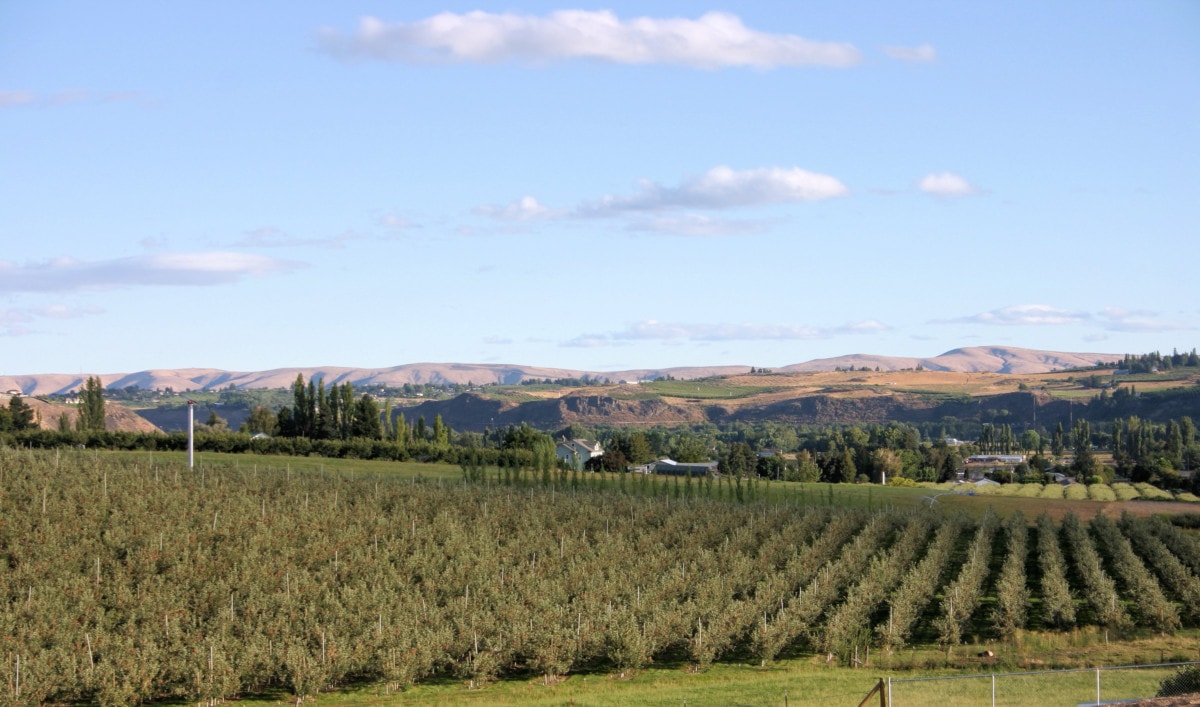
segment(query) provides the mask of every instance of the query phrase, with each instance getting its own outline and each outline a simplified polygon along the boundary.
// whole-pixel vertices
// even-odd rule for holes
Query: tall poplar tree
[[[80,431],[105,431],[105,403],[103,395],[103,387],[98,377],[88,377],[83,390],[80,395],[77,426]]]

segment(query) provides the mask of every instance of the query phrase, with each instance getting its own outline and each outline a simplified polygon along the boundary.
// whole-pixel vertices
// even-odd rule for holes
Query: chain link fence
[[[863,704],[879,704],[884,707],[903,707],[935,704],[961,706],[1016,707],[1030,705],[1069,705],[1075,707],[1118,703],[1154,697],[1165,687],[1170,694],[1186,694],[1200,691],[1200,661],[1155,664],[1022,672],[911,678],[884,678]]]

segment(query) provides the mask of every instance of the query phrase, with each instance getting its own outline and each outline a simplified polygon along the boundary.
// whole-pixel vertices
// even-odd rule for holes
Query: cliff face
[[[601,395],[570,395],[555,399],[535,401],[518,404],[506,404],[470,393],[445,401],[431,401],[403,410],[409,422],[422,415],[428,421],[440,414],[443,421],[455,430],[476,431],[526,423],[538,429],[556,429],[574,423],[617,426],[663,424],[668,426],[703,422],[706,418],[703,409],[672,405],[658,399],[638,400],[620,400]]]
[[[410,422],[422,414],[428,422],[438,415],[455,430],[476,431],[525,423],[542,430],[555,430],[576,423],[588,426],[670,426],[715,423],[771,421],[791,425],[864,424],[895,422],[913,423],[938,422],[946,418],[1022,426],[1034,424],[1049,429],[1061,422],[1067,428],[1074,419],[1102,420],[1133,414],[1154,420],[1187,415],[1200,418],[1200,395],[1144,396],[1118,408],[1100,403],[1072,402],[1033,392],[1016,392],[991,395],[938,397],[899,394],[847,397],[817,393],[763,404],[732,407],[702,402],[667,402],[661,399],[625,400],[603,395],[578,394],[518,404],[505,404],[468,393],[447,401],[431,401],[403,411]]]

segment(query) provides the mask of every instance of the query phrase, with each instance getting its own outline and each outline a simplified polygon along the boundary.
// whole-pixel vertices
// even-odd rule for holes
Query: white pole
[[[194,409],[195,401],[187,400],[188,412],[188,462],[189,468],[194,468]]]

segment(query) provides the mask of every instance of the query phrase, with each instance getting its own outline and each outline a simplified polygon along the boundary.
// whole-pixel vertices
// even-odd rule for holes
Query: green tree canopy
[[[98,377],[88,377],[83,390],[80,394],[77,425],[81,431],[105,431],[105,403],[103,393],[103,385]]]

